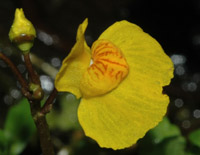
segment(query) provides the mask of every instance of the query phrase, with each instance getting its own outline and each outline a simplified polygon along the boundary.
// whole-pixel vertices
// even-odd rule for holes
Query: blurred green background
[[[170,102],[167,114],[163,121],[155,128],[148,132],[144,138],[139,140],[137,144],[127,149],[116,151],[99,148],[96,142],[86,137],[78,123],[76,112],[79,102],[72,94],[62,93],[59,94],[54,104],[53,110],[48,116],[48,121],[51,129],[52,139],[58,155],[119,155],[186,155],[200,155],[200,47],[200,0],[170,0],[166,1],[154,0],[67,0],[1,0],[0,5],[0,51],[7,55],[17,66],[23,75],[27,76],[25,67],[19,51],[9,42],[8,33],[14,17],[14,12],[16,8],[23,8],[26,16],[34,25],[37,31],[37,38],[32,49],[32,60],[36,69],[41,76],[42,86],[47,97],[53,88],[53,79],[64,58],[68,53],[75,42],[77,27],[87,17],[89,20],[89,24],[86,34],[87,43],[91,45],[105,29],[116,21],[125,19],[138,25],[155,38],[160,43],[167,54],[171,57],[175,67],[175,76],[170,86],[164,88],[164,92],[170,96]],[[26,155],[39,155],[41,152],[32,119],[30,117],[30,113],[27,101],[23,97],[20,91],[20,86],[13,75],[11,71],[4,62],[0,59],[0,155],[13,155],[17,154]]]

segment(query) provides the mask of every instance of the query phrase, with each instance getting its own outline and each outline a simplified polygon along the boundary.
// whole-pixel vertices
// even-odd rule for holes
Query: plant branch
[[[41,110],[41,113],[45,115],[45,114],[49,113],[52,107],[53,101],[54,101],[56,96],[57,96],[57,91],[55,87],[54,89],[49,96],[46,101],[44,105]]]
[[[28,71],[29,75],[31,81],[29,89],[30,90],[33,92],[33,96],[35,100],[29,100],[30,103],[32,116],[36,125],[40,141],[40,145],[43,153],[43,155],[54,155],[54,148],[51,140],[49,128],[47,123],[45,115],[47,113],[41,113],[41,106],[40,102],[43,97],[43,91],[40,84],[40,80],[38,75],[36,71],[34,69],[31,62],[29,52],[24,54],[23,54],[26,67]],[[54,97],[55,99],[55,96]]]
[[[40,84],[40,82],[39,77],[35,70],[33,68],[30,58],[29,52],[24,54],[23,54],[26,67],[28,71],[31,81],[35,84],[41,85]]]
[[[30,94],[27,82],[26,81],[23,77],[19,70],[18,69],[8,57],[1,52],[0,53],[0,59],[2,59],[11,69],[13,73],[14,73],[22,87],[22,90],[21,90],[24,96],[28,98],[29,99],[30,99],[32,95]]]
[[[34,121],[37,128],[38,134],[40,141],[40,143],[43,155],[52,155],[56,154],[54,152],[54,148],[51,140],[49,128],[47,123],[45,115],[44,116],[41,112],[40,114],[41,107],[40,106],[40,101],[29,101],[30,103],[31,109],[31,113]]]
[[[0,57],[11,69],[16,76],[22,87],[27,88],[28,88],[28,85],[26,81],[23,77],[19,70],[18,69],[8,57],[1,52],[0,53]]]
[[[38,101],[34,98],[33,97],[34,93],[37,93],[38,90],[32,90],[33,94],[31,93],[29,85],[28,85],[26,80],[24,79],[22,75],[18,69],[13,63],[10,59],[1,52],[0,53],[0,59],[2,59],[11,69],[16,76],[22,87],[21,92],[22,90],[23,95],[29,100],[31,111],[32,117],[34,121],[37,128],[38,133],[40,141],[41,148],[43,153],[43,155],[55,155],[54,150],[53,143],[52,145],[49,128],[47,123],[45,115],[50,109],[52,103],[57,93],[56,92],[58,91],[54,90],[47,100],[44,107],[43,108],[44,113],[41,112],[41,109],[40,100],[43,96],[40,97]],[[32,82],[40,86],[39,76],[37,74],[33,69],[28,53],[24,55],[26,66],[28,71]]]

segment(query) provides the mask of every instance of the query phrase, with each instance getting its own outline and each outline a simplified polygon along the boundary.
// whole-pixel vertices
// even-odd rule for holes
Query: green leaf
[[[143,148],[140,153],[142,155],[147,155],[145,154],[152,155],[185,155],[186,153],[185,154],[186,141],[184,137],[182,136],[178,136],[174,137],[170,137],[166,139],[165,139],[160,143],[156,145],[155,146],[150,148],[147,146],[143,147]]]
[[[6,120],[4,127],[4,133],[5,139],[7,142],[9,153],[12,154],[12,155],[21,153],[26,146],[31,136],[32,136],[36,129],[32,118],[31,116],[29,104],[27,100],[25,99],[23,99],[17,104],[11,107],[7,115]]]
[[[185,155],[186,140],[185,139],[181,134],[180,129],[175,125],[171,124],[169,120],[165,117],[162,122],[160,122],[158,126],[148,132],[144,138],[139,141],[140,153],[138,154],[144,155],[148,154],[149,155]]]
[[[186,140],[185,139],[183,136],[177,136],[177,137],[166,139],[163,143],[161,149],[163,150],[163,154],[168,155],[184,155],[185,153]]]
[[[196,146],[192,145],[194,146],[190,146],[188,150],[187,148],[187,152],[186,155],[199,155],[200,153],[200,148]]]
[[[5,144],[5,140],[4,131],[0,129],[0,150],[2,150],[2,149]]]
[[[159,143],[163,141],[163,140],[167,138],[181,135],[180,129],[175,125],[171,124],[167,117],[164,117],[163,119],[154,129],[150,130],[149,134],[150,134],[152,138],[154,138],[155,143]]]
[[[200,129],[196,130],[190,133],[189,136],[189,141],[194,145],[200,147]]]
[[[4,154],[3,153],[5,149],[5,144],[6,146],[5,141],[4,131],[0,129],[0,154]]]

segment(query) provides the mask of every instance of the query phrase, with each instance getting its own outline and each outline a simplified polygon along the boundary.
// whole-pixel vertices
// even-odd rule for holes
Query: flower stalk
[[[52,108],[52,105],[56,97],[58,92],[57,91],[55,87],[46,101],[44,105],[41,110],[41,113],[44,115],[48,113],[49,113]]]
[[[57,92],[54,88],[54,90],[50,95],[42,108],[41,107],[40,101],[43,97],[44,96],[37,92],[40,91],[38,92],[43,92],[37,84],[30,83],[29,85],[13,62],[5,55],[1,52],[0,53],[0,59],[2,59],[11,69],[16,76],[18,80],[21,85],[21,90],[23,94],[28,100],[30,104],[31,111],[32,117],[35,123],[38,133],[40,141],[41,149],[43,153],[43,155],[54,155],[54,149],[51,140],[49,128],[46,119],[46,115],[50,110],[52,106],[52,104],[56,96]],[[34,70],[30,61],[29,61],[27,67],[29,71],[32,81],[39,83],[40,82],[37,74]],[[26,59],[31,60],[26,57]]]
[[[54,152],[54,148],[51,140],[49,128],[47,123],[45,115],[42,113],[41,112],[40,102],[38,101],[29,101],[31,109],[31,113],[37,129],[38,135],[39,136],[41,149],[43,153],[43,155],[52,155],[56,154]]]
[[[29,77],[32,83],[39,85],[40,85],[40,82],[38,74],[37,75],[36,71],[34,71],[30,58],[30,56],[29,52],[24,54],[23,55],[25,64],[28,71],[30,77]]]
[[[31,99],[31,95],[29,91],[28,90],[28,85],[26,81],[23,77],[22,75],[16,66],[17,65],[14,65],[12,61],[5,55],[0,51],[0,59],[1,59],[10,67],[12,71],[15,75],[21,86],[22,87],[21,90],[24,96],[28,98],[29,99]]]

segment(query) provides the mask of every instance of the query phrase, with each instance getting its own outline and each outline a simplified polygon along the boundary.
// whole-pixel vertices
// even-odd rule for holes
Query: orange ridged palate
[[[80,84],[81,91],[84,97],[88,97],[101,95],[106,93],[117,87],[120,82],[127,76],[129,69],[129,67],[124,56],[123,55],[122,51],[109,41],[105,40],[97,40],[92,46],[92,62],[93,62],[88,68],[86,72],[84,73],[83,78],[81,81],[81,86]]]

